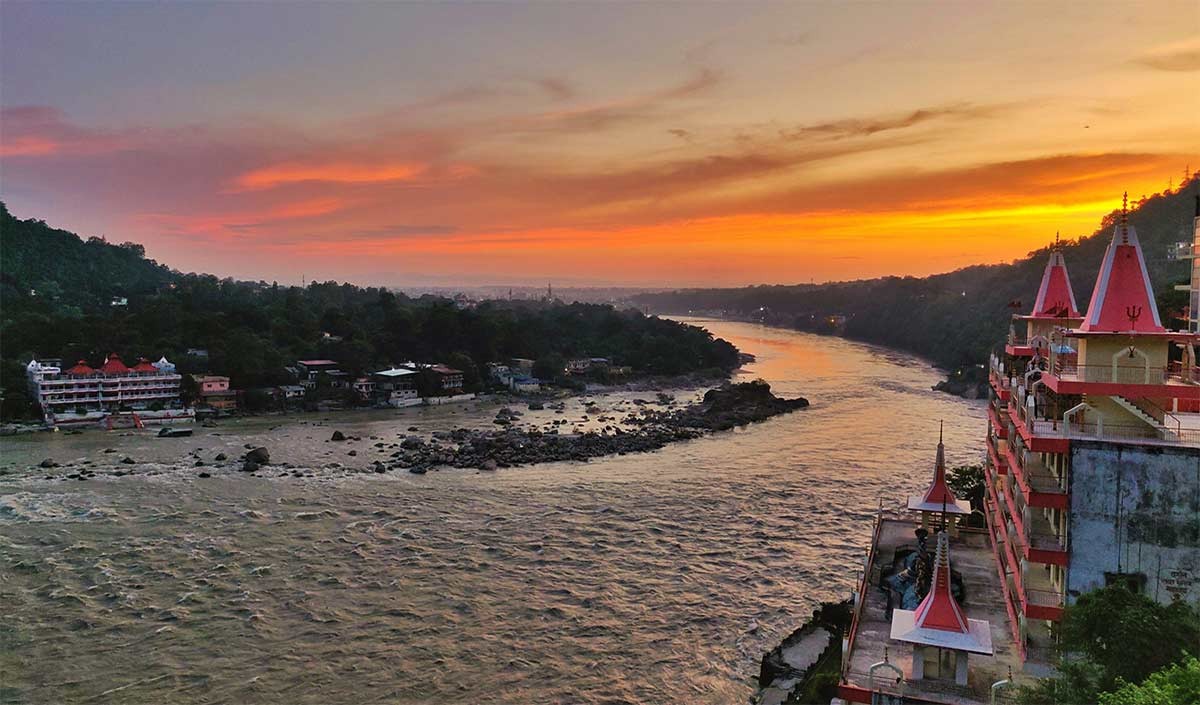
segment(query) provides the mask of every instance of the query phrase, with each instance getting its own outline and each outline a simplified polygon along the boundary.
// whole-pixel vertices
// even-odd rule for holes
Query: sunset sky
[[[802,282],[943,271],[973,263],[1011,260],[1054,238],[1088,234],[1128,189],[1133,199],[1178,184],[1186,165],[1200,169],[1200,3],[915,3],[427,4],[343,3],[0,3],[0,197],[18,218],[36,217],[77,233],[145,243],[148,255],[181,270],[287,282],[330,278],[382,285],[527,284],[728,285]]]

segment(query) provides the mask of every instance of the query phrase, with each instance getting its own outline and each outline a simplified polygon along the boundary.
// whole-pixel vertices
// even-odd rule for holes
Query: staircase
[[[1179,436],[1177,429],[1173,430],[1128,398],[1114,394],[1110,398],[1129,413],[1136,417],[1155,430],[1159,437],[1165,440],[1178,440]],[[1164,411],[1164,420],[1171,415]]]

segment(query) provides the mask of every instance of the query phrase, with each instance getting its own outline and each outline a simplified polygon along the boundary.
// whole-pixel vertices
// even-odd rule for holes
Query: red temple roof
[[[940,512],[944,511],[948,514],[969,514],[971,511],[969,502],[962,500],[958,500],[946,482],[945,457],[945,451],[940,429],[933,480],[923,495],[910,496],[908,502],[908,509],[929,512]]]
[[[1078,310],[1062,253],[1056,248],[1051,253],[1043,274],[1031,316],[1035,317],[1078,318],[1083,316]]]
[[[159,371],[144,357],[139,359],[138,362],[132,369],[132,371],[139,372],[155,372]]]
[[[1079,330],[1086,332],[1129,332],[1160,333],[1165,331],[1160,319],[1142,251],[1135,231],[1123,213],[1120,223],[1115,227],[1112,240],[1106,250],[1086,316]]]
[[[914,627],[952,631],[965,634],[970,632],[968,621],[951,592],[948,556],[948,539],[945,532],[939,532],[937,536],[937,544],[930,590],[915,611]]]
[[[86,361],[81,359],[77,363],[76,365],[66,371],[67,374],[78,375],[91,375],[96,373],[96,370],[87,364]]]
[[[130,371],[128,367],[122,362],[116,353],[110,353],[99,371],[105,374],[115,374],[126,373]]]
[[[894,609],[890,637],[899,641],[984,654],[993,654],[989,622],[981,620],[968,619],[951,593],[948,549],[949,543],[947,534],[943,531],[937,534],[937,544],[930,590],[915,611]]]

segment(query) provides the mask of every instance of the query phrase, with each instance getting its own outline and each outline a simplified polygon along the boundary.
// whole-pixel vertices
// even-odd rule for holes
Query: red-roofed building
[[[1031,314],[1014,316],[1006,346],[1006,353],[1012,356],[1045,358],[1048,353],[1050,337],[1056,328],[1074,328],[1084,319],[1077,306],[1063,254],[1056,240],[1045,267]]]
[[[912,644],[911,679],[919,681],[927,677],[938,678],[944,677],[940,671],[943,667],[953,670],[955,683],[965,687],[968,682],[968,654],[993,655],[991,627],[987,621],[967,618],[952,593],[950,583],[949,540],[946,532],[939,532],[929,591],[915,610],[893,610],[890,639]],[[930,664],[940,672],[929,673],[926,669]]]
[[[104,374],[108,375],[113,374],[121,374],[130,372],[130,369],[124,364],[116,353],[110,353],[106,358],[100,370]]]
[[[88,365],[86,361],[81,359],[77,363],[76,365],[66,371],[66,375],[88,376],[98,374],[97,370]]]
[[[1112,231],[1086,313],[1075,325],[1054,322],[1043,356],[1040,348],[1031,356],[1006,345],[1004,357],[992,357],[984,508],[1015,641],[1023,658],[1042,658],[1052,653],[1054,628],[1075,596],[1119,581],[1156,599],[1200,601],[1200,581],[1179,581],[1180,571],[1194,571],[1196,542],[1177,539],[1182,531],[1195,533],[1181,517],[1194,515],[1193,498],[1200,494],[1200,370],[1196,365],[1197,332],[1167,330],[1160,319],[1140,242],[1124,208]]]
[[[98,369],[90,367],[84,359],[64,372],[59,367],[32,360],[26,368],[30,390],[43,412],[45,420],[52,425],[98,419],[117,411],[140,411],[164,409],[183,409],[180,394],[181,377],[164,357],[157,365],[142,358],[132,369],[125,365],[117,354],[111,353]]]
[[[138,363],[130,370],[136,372],[146,372],[153,373],[159,371],[145,358],[139,358]]]
[[[460,370],[455,369],[442,364],[429,365],[428,369],[437,375],[439,380],[440,388],[443,394],[454,395],[462,393],[464,381],[464,373]]]

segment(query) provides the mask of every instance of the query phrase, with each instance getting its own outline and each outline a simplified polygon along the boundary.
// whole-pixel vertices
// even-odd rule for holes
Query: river
[[[696,322],[758,357],[740,376],[766,379],[778,395],[808,397],[810,408],[651,453],[487,472],[445,470],[425,475],[311,472],[312,477],[254,477],[224,471],[202,480],[188,455],[239,454],[246,443],[271,447],[273,458],[314,470],[333,462],[364,465],[375,451],[371,436],[391,441],[413,424],[423,432],[460,425],[490,426],[495,406],[256,420],[173,440],[112,433],[48,434],[0,439],[0,703],[430,703],[689,703],[745,703],[753,692],[759,656],[802,622],[818,601],[843,598],[852,587],[879,497],[893,504],[928,481],[942,418],[949,463],[980,462],[986,425],[985,405],[930,391],[941,376],[921,359],[855,342],[734,322]],[[62,462],[87,458],[100,467],[152,468],[132,476],[50,481],[33,464],[48,455]],[[598,398],[599,408],[625,409],[641,393]],[[363,438],[346,446],[326,441],[334,428]],[[563,416],[578,419],[584,410],[577,400]],[[140,465],[117,465],[128,454]]]

